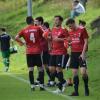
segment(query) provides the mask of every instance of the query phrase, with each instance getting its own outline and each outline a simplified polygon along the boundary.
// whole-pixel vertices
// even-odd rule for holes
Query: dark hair
[[[55,18],[58,17],[60,21],[63,21],[63,17],[59,15],[54,16]]]
[[[79,24],[81,24],[85,26],[86,24],[86,22],[82,20],[79,20]]]
[[[26,23],[28,24],[32,24],[33,23],[33,19],[32,16],[28,16],[27,18],[26,16]]]
[[[74,0],[75,3],[79,3],[79,0]]]
[[[39,21],[39,23],[40,21],[42,25],[44,21],[44,20],[42,16],[37,17],[35,19]]]
[[[1,31],[5,32],[7,30],[5,28],[1,28]]]
[[[48,22],[44,22],[43,25],[44,26],[47,28],[49,28],[49,23]]]
[[[66,25],[72,24],[75,23],[75,20],[71,18],[70,18],[66,21]]]

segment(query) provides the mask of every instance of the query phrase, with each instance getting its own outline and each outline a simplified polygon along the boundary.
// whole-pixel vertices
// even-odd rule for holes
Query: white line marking
[[[13,78],[14,78],[23,82],[29,84],[29,81],[17,76],[12,73],[6,72],[6,74]]]
[[[25,83],[30,84],[29,81],[17,76],[12,73],[6,72],[6,76],[7,75],[11,77],[21,81]],[[75,99],[74,99],[69,96],[62,94],[58,94],[53,92],[51,89],[45,88],[47,92],[48,91],[50,93],[55,94],[59,96],[61,96],[68,99],[69,100],[77,100]]]

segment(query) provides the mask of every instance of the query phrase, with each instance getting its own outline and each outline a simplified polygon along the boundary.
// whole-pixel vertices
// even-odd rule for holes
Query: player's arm
[[[84,39],[84,45],[83,50],[81,56],[81,57],[84,61],[85,57],[85,54],[87,49],[88,43],[88,39],[86,39],[88,38]]]
[[[61,42],[65,40],[67,38],[63,37],[59,37],[55,36],[53,37],[53,41]]]
[[[87,50],[88,44],[88,34],[85,28],[83,32],[84,44],[81,56],[80,56],[84,61],[85,57],[85,54]]]
[[[64,40],[68,39],[69,35],[68,36],[68,32],[66,28],[63,30],[63,36],[61,37],[54,37],[54,41],[56,41],[60,42],[61,41],[66,41]]]
[[[53,36],[53,41],[57,41],[58,42],[64,41],[65,38],[60,38],[56,36],[54,38]]]
[[[62,38],[55,36],[53,37],[53,41],[61,42],[66,40],[66,37],[62,37]]]
[[[14,46],[14,40],[11,38],[10,40],[11,46]]]
[[[47,40],[48,38],[48,32],[44,32],[42,36]]]
[[[20,46],[26,45],[24,44],[26,43],[22,41],[20,37],[20,35],[17,35],[15,38],[15,39]]]

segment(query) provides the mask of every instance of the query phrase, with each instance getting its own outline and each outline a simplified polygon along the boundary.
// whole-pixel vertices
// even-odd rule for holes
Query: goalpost
[[[32,0],[27,0],[27,14],[28,16],[32,16]]]

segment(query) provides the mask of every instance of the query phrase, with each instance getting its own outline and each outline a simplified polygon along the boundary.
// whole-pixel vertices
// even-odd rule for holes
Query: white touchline
[[[5,72],[5,74],[11,77],[21,81],[25,83],[30,84],[29,81],[24,79],[24,78],[16,76],[15,74],[9,72]],[[72,98],[72,97],[62,94],[59,94],[55,93],[46,87],[46,89],[45,87],[46,91],[48,91],[50,93],[58,95],[68,99],[69,100],[77,100]]]

